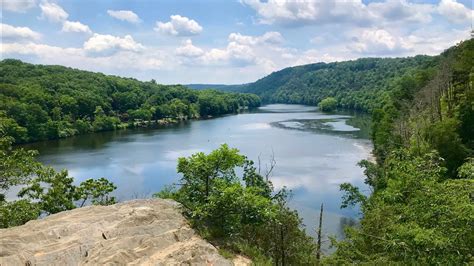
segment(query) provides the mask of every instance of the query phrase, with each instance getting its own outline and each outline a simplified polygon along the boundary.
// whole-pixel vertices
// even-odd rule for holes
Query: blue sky
[[[439,1],[397,0],[364,1],[356,0],[319,0],[315,1],[255,0],[225,1],[221,0],[113,1],[84,0],[78,1],[54,0],[2,0],[2,37],[1,58],[15,58],[34,63],[63,65],[81,69],[147,80],[154,79],[161,83],[223,83],[230,84],[251,82],[281,68],[302,64],[348,60],[363,57],[395,57],[422,54],[435,55],[462,40],[469,38],[473,16],[471,0],[443,0]]]

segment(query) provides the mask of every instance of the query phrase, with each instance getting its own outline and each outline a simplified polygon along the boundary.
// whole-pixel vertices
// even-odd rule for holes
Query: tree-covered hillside
[[[232,88],[237,91],[254,93],[260,96],[264,102],[281,103],[294,103],[315,105],[327,97],[334,97],[337,101],[339,107],[353,109],[369,111],[381,106],[380,101],[388,96],[387,92],[392,88],[397,78],[416,69],[429,69],[437,64],[437,57],[421,56],[404,58],[365,58],[352,61],[329,63],[319,63],[286,68],[271,74],[255,82],[237,87]]]
[[[73,69],[61,66],[49,66],[28,64],[17,60],[7,59],[0,62],[0,119],[5,120],[7,134],[13,137],[16,143],[59,138],[97,131],[112,130],[116,128],[133,126],[137,124],[147,125],[154,121],[161,120],[198,118],[232,113],[246,107],[252,108],[260,105],[260,99],[255,95],[249,94],[227,93],[210,90],[195,91],[180,85],[159,85],[153,80],[149,82],[143,82],[129,78],[123,78]]]
[[[338,251],[325,262],[330,265],[362,264],[389,265],[471,265],[474,261],[474,110],[474,40],[469,40],[447,50],[439,57],[439,65],[433,70],[421,68],[398,77],[383,106],[373,111],[373,139],[377,164],[366,161],[360,163],[366,170],[366,183],[372,188],[372,194],[367,198],[349,183],[340,186],[347,193],[343,198],[343,207],[360,204],[363,216],[359,227],[347,229],[347,239],[336,244]]]

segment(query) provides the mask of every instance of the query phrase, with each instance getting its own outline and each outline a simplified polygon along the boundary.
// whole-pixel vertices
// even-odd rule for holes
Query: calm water
[[[325,208],[324,228],[327,234],[339,234],[340,223],[348,221],[343,217],[356,217],[357,210],[339,210],[340,200],[339,184],[347,181],[363,187],[363,172],[355,163],[369,157],[372,147],[367,135],[366,122],[364,118],[345,115],[330,115],[319,113],[312,107],[297,105],[269,105],[261,108],[256,112],[222,117],[214,119],[188,122],[164,128],[131,130],[93,134],[60,140],[36,143],[27,146],[40,151],[39,160],[58,169],[67,168],[77,183],[92,177],[109,177],[118,187],[115,195],[121,200],[149,197],[166,185],[177,181],[179,177],[176,171],[177,157],[188,156],[198,151],[209,152],[224,143],[237,148],[251,159],[256,160],[260,155],[263,171],[273,153],[276,164],[271,180],[276,188],[288,187],[294,192],[290,205],[299,210],[310,233],[313,233],[320,205],[323,201]]]

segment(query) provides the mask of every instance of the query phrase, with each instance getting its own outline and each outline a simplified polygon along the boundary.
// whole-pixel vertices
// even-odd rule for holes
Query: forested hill
[[[34,65],[11,59],[6,59],[0,62],[0,118],[7,134],[13,137],[17,143],[24,142],[58,138],[91,132],[108,130],[139,125],[143,126],[153,123],[211,116],[232,113],[246,107],[252,108],[260,105],[260,99],[254,94],[228,93],[211,90],[196,91],[181,85],[160,85],[153,80],[149,82],[143,82],[129,78],[123,78],[73,69],[61,66],[54,66]]]
[[[374,110],[372,134],[378,164],[363,161],[359,164],[365,168],[366,179],[365,183],[370,186],[372,194],[368,197],[359,192],[359,189],[349,184],[340,185],[346,194],[343,198],[343,208],[360,203],[363,216],[359,227],[347,229],[346,239],[336,244],[338,250],[325,262],[329,265],[364,264],[377,265],[471,265],[474,261],[474,152],[474,39],[461,43],[447,50],[438,57],[438,66],[430,71],[419,69],[399,77],[381,108]]]
[[[422,68],[426,69],[436,65],[437,57],[423,56],[402,58],[365,58],[351,61],[328,63],[319,63],[286,68],[271,74],[255,82],[233,88],[237,91],[255,93],[261,97],[263,102],[282,103],[317,104],[326,97],[334,97],[339,107],[369,111],[380,106],[380,100],[385,98],[387,93],[399,77],[416,69]]]

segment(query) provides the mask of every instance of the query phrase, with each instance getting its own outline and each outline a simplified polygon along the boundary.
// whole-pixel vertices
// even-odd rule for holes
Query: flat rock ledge
[[[196,234],[182,215],[178,203],[171,200],[155,199],[129,201],[107,206],[89,206],[55,214],[42,219],[31,221],[24,225],[7,229],[0,229],[0,265],[146,265],[233,265],[234,262],[226,259],[219,254],[216,248]],[[236,264],[243,265],[247,264],[239,257]]]

